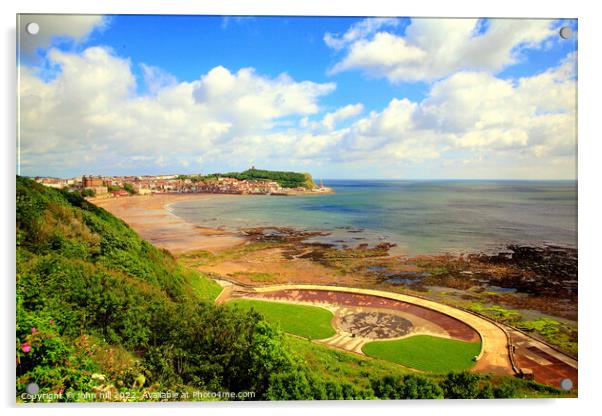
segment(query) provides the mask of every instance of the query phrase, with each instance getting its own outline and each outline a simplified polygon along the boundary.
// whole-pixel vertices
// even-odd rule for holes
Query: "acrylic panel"
[[[248,400],[346,400],[548,398],[577,397],[577,379],[577,20],[561,19],[145,15],[23,15],[17,15],[18,149],[16,188],[16,401],[21,402],[114,402]]]

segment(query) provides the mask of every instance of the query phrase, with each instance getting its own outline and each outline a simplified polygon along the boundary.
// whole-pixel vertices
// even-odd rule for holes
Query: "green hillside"
[[[81,391],[97,391],[140,393],[164,389],[225,391],[230,392],[255,391],[256,399],[265,397],[270,378],[294,370],[297,366],[281,342],[281,335],[254,313],[215,306],[202,298],[213,299],[220,290],[214,282],[192,270],[183,269],[168,252],[160,250],[143,240],[123,222],[102,209],[87,202],[78,195],[43,187],[28,179],[17,178],[17,326],[16,341],[18,398],[29,382],[38,383],[41,393],[75,393]]]
[[[47,188],[28,179],[16,177],[16,388],[18,401],[61,401],[248,400],[390,398],[461,397],[467,376],[437,376],[385,377],[382,369],[395,365],[372,359],[359,360],[352,355],[312,343],[287,340],[277,328],[270,325],[257,313],[238,307],[215,306],[213,301],[221,289],[212,280],[179,264],[173,256],[143,240],[122,221],[74,193]],[[470,375],[474,388],[465,394],[490,394],[496,397],[563,395],[557,390],[506,378],[503,391],[490,388],[500,381]],[[26,396],[26,387],[35,382],[40,388],[37,396]],[[177,392],[178,396],[163,396],[167,392]]]
[[[302,187],[308,189],[313,189],[317,187],[313,180],[312,176],[308,173],[287,172],[281,171],[271,171],[252,168],[242,172],[216,173],[207,176],[208,178],[221,176],[224,177],[230,177],[242,180],[269,180],[278,182],[283,188],[289,188]]]

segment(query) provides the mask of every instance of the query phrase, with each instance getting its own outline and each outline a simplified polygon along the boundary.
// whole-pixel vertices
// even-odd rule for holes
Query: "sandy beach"
[[[145,239],[157,246],[168,250],[174,254],[197,250],[203,250],[214,252],[245,243],[245,239],[233,233],[209,228],[203,228],[179,218],[168,210],[168,205],[180,201],[195,199],[204,199],[214,197],[210,194],[155,194],[150,195],[125,197],[121,198],[91,199],[92,203],[107,210],[124,221]]]
[[[494,372],[498,367],[507,372],[510,368],[507,352],[507,333],[512,333],[511,338],[516,348],[512,356],[521,367],[536,369],[538,382],[555,385],[564,377],[576,378],[576,360],[542,342],[509,326],[495,327],[482,315],[472,311],[464,312],[456,307],[465,308],[465,297],[483,303],[482,292],[474,292],[475,284],[471,278],[450,278],[448,274],[459,266],[470,276],[475,273],[486,274],[497,283],[496,276],[512,276],[517,270],[514,265],[500,265],[488,262],[486,258],[470,262],[451,256],[422,255],[417,257],[391,256],[388,251],[359,246],[347,249],[338,249],[324,245],[305,244],[299,236],[304,230],[286,232],[281,228],[282,236],[274,240],[258,228],[258,234],[249,233],[245,236],[220,229],[204,228],[186,221],[170,212],[168,205],[185,200],[214,198],[214,194],[157,194],[155,195],[90,200],[95,204],[104,208],[127,223],[144,238],[157,246],[168,250],[178,257],[184,265],[213,276],[233,287],[260,290],[268,290],[279,285],[317,285],[346,287],[348,291],[362,291],[385,290],[389,297],[409,296],[415,302],[426,302],[462,315],[462,321],[480,323],[496,330],[498,335],[480,330],[488,349],[498,351],[475,368]],[[532,292],[528,297],[503,293],[504,303],[522,310],[541,310],[564,319],[576,319],[573,309],[565,311],[557,308],[556,296],[551,303],[545,293]],[[229,250],[210,257],[193,251],[203,250],[215,253],[242,245],[241,249]],[[386,284],[391,275],[408,282],[404,285]],[[432,288],[445,288],[445,293],[441,295]],[[433,274],[437,270],[452,271],[441,274]],[[483,292],[496,297],[503,296],[492,292]]]
[[[158,247],[166,249],[177,256],[198,250],[204,250],[214,253],[248,243],[249,239],[233,232],[199,226],[183,219],[170,212],[169,205],[180,201],[213,198],[216,194],[204,194],[168,194],[140,195],[118,198],[90,198],[90,202],[107,210],[124,221],[145,239]],[[252,277],[258,274],[270,275],[270,283],[301,282],[319,284],[328,284],[334,282],[356,285],[361,283],[354,274],[341,273],[307,258],[291,258],[285,255],[283,248],[274,247],[246,253],[240,257],[228,258],[215,264],[207,264],[197,270],[218,274],[234,280],[249,284],[258,284]],[[244,196],[231,196],[236,199]]]

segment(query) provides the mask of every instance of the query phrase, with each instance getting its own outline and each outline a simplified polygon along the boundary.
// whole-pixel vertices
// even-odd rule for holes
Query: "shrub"
[[[177,264],[174,257],[143,240],[122,221],[75,194],[47,188],[23,178],[17,178],[17,383],[20,392],[31,379],[40,383],[41,391],[79,389],[85,390],[93,387],[92,374],[100,371],[107,388],[134,386],[141,388],[144,379],[165,389],[187,387],[219,391],[256,391],[256,398],[265,397],[273,377],[280,386],[279,395],[298,396],[301,391],[289,377],[298,373],[299,381],[306,377],[282,342],[282,334],[262,320],[257,313],[234,311],[205,302],[197,296],[196,273]],[[290,394],[282,389],[290,385]]]
[[[505,381],[494,387],[493,390],[493,396],[496,398],[511,398],[516,397],[517,393],[517,389],[516,385],[509,381]]]
[[[407,375],[403,377],[397,376],[386,376],[372,382],[372,386],[375,396],[382,399],[438,399],[443,398],[443,392],[439,386],[423,377],[415,375]]]
[[[441,384],[445,398],[454,399],[471,399],[478,398],[480,391],[479,385],[480,377],[478,374],[466,372],[462,372],[458,373],[449,373]]]
[[[95,196],[95,192],[93,189],[89,189],[90,188],[86,189],[82,189],[81,192],[81,196],[84,197],[93,197]]]
[[[287,372],[275,374],[270,377],[269,386],[265,395],[266,400],[310,400],[314,398],[314,394],[306,373],[307,372],[297,369]]]

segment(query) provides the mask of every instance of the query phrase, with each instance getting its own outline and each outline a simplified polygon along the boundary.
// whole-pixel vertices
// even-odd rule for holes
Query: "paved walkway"
[[[560,352],[537,340],[511,328],[508,328],[515,350],[514,355],[518,366],[524,370],[530,370],[533,374],[535,381],[544,384],[554,386],[558,388],[563,388],[563,380],[568,379],[574,389],[578,389],[578,364],[576,360]]]
[[[323,343],[333,347],[350,351],[358,354],[365,355],[362,350],[363,345],[373,340],[369,338],[357,337],[353,337],[351,334],[340,331],[332,337],[327,339],[315,341],[318,342]]]

